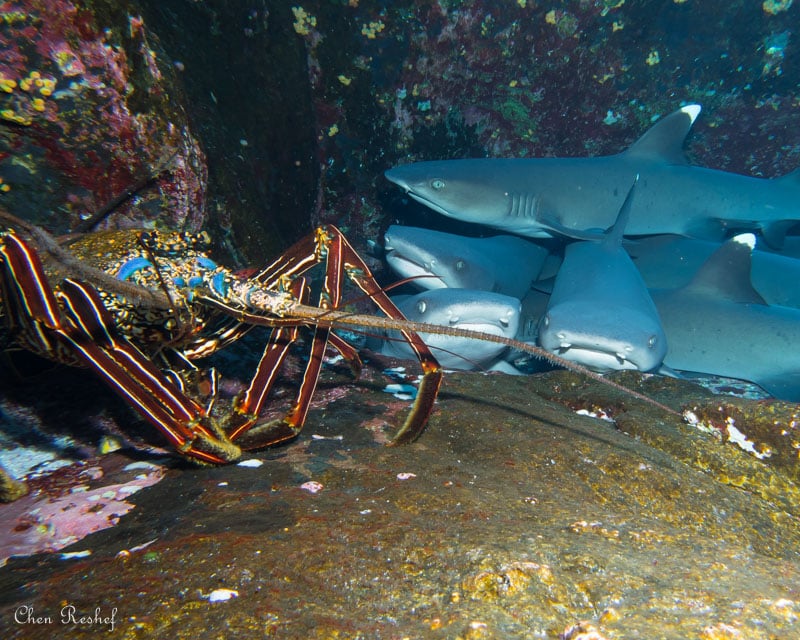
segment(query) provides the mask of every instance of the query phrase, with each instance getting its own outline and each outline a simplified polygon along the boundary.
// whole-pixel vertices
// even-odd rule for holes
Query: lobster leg
[[[366,264],[338,229],[332,225],[320,226],[313,234],[302,239],[267,267],[256,275],[254,279],[268,288],[280,288],[290,278],[300,276],[312,267],[325,262],[325,277],[319,301],[319,308],[337,310],[341,300],[342,280],[346,276],[371,298],[386,315],[396,319],[404,319],[402,314],[376,282]],[[315,331],[309,362],[294,407],[281,421],[259,425],[255,430],[266,445],[293,437],[302,429],[319,374],[325,349],[329,342],[350,362],[355,371],[360,370],[360,362],[354,349],[327,328],[318,325]],[[415,402],[404,424],[392,439],[391,445],[413,441],[420,435],[432,411],[442,378],[442,372],[438,363],[417,333],[403,330],[403,335],[419,358],[423,371],[423,375]],[[257,394],[263,401],[244,405],[251,416],[256,416],[263,405],[266,392]],[[251,423],[235,430],[231,439],[238,438],[255,423]],[[239,442],[245,448],[258,445],[247,442]],[[263,357],[258,369],[267,364]],[[269,366],[276,364],[270,359]]]
[[[310,356],[294,405],[282,419],[258,423],[258,416],[274,383],[277,372],[284,360],[290,346],[297,338],[299,326],[274,328],[249,388],[235,405],[236,414],[244,417],[244,421],[229,432],[229,437],[245,449],[257,448],[278,443],[295,437],[303,427],[318,380],[326,347],[331,334],[330,328],[317,327],[314,334]],[[307,300],[308,294],[303,277],[292,282],[292,293],[296,299]],[[329,295],[324,290],[320,297],[320,304],[328,308],[331,301]],[[346,350],[338,337],[334,344],[349,355],[355,355],[354,349]],[[333,302],[338,305],[339,295],[333,294]]]
[[[438,362],[417,333],[408,331],[401,331],[403,335],[419,359],[423,372],[414,404],[405,422],[395,435],[390,444],[395,445],[414,441],[421,434],[431,414],[442,381],[443,373]],[[318,235],[327,235],[328,271],[331,271],[330,261],[342,264],[347,275],[387,316],[397,319],[404,319],[402,312],[398,309],[375,280],[366,264],[338,228],[330,225],[318,229]]]
[[[210,419],[206,419],[203,407],[187,397],[155,367],[145,355],[114,330],[114,322],[96,290],[87,284],[75,280],[65,279],[59,292],[55,292],[49,284],[40,260],[34,251],[14,233],[7,233],[0,244],[0,283],[11,329],[28,337],[27,342],[39,339],[40,349],[49,349],[62,360],[69,360],[89,367],[144,418],[160,430],[175,447],[186,456],[205,462],[222,463],[238,458],[241,452]]]

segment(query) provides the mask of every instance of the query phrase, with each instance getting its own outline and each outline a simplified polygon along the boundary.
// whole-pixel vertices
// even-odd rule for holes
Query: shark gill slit
[[[510,195],[510,205],[508,213],[509,217],[524,218],[536,218],[537,201],[537,197],[527,192],[512,192]]]

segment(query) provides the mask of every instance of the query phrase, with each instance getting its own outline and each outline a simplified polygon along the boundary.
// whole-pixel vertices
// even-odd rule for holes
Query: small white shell
[[[262,460],[253,458],[254,459],[249,459],[241,461],[236,465],[238,466],[250,468],[258,468],[264,464]]]
[[[322,490],[323,486],[321,483],[314,481],[308,481],[299,486],[300,488],[313,494],[314,494]]]
[[[229,600],[239,595],[237,590],[233,590],[222,588],[213,590],[207,597],[209,602],[220,602]]]

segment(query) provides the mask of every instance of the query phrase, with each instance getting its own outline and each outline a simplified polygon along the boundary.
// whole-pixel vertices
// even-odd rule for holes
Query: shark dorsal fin
[[[614,224],[605,231],[603,242],[608,246],[614,248],[621,246],[624,235],[624,231],[628,222],[634,194],[639,178],[639,174],[637,174],[620,209]]]
[[[711,295],[716,298],[738,303],[766,304],[765,299],[752,287],[751,278],[752,251],[755,246],[755,236],[751,233],[745,233],[736,236],[727,241],[707,259],[697,272],[691,282],[686,286],[685,290]]]
[[[662,161],[669,164],[688,164],[683,151],[684,141],[701,109],[701,105],[691,104],[685,106],[660,120],[646,132],[623,153],[627,155]]]

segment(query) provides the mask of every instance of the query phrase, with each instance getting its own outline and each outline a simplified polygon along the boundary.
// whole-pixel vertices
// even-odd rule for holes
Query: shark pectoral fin
[[[723,219],[711,217],[703,219],[697,219],[687,224],[682,233],[683,236],[691,238],[701,238],[721,242],[725,241],[726,231]]]
[[[510,363],[503,360],[498,360],[487,369],[488,372],[497,372],[509,375],[524,375],[524,373],[515,367]]]
[[[777,250],[782,249],[787,231],[797,223],[797,221],[789,220],[780,220],[764,224],[761,229],[761,233],[764,240],[769,247]]]
[[[653,372],[667,377],[671,377],[677,379],[687,379],[682,374],[668,366],[663,364]]]
[[[603,239],[605,235],[605,231],[599,230],[595,231],[591,230],[581,230],[569,228],[554,220],[547,217],[540,213],[536,214],[536,222],[542,226],[547,231],[562,236],[578,240],[599,241]]]

